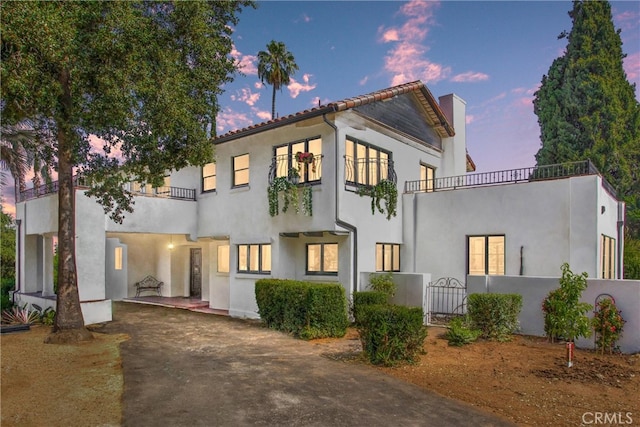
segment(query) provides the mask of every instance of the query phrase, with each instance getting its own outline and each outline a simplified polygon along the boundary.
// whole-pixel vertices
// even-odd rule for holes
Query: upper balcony
[[[135,182],[130,182],[124,185],[125,190],[136,196],[156,197],[180,200],[196,201],[196,190],[192,189],[168,186],[157,187],[153,187]],[[19,196],[20,202],[26,201],[58,192],[58,181],[54,181],[50,183],[42,185],[22,191]],[[89,188],[89,184],[86,180],[79,176],[74,176],[74,186],[78,188]]]
[[[356,187],[367,186],[373,186],[383,180],[387,180],[396,183],[397,177],[394,167],[394,163],[392,159],[386,158],[354,158],[350,156],[345,156],[345,184]]]
[[[601,175],[589,159],[585,161],[572,162],[534,167],[479,173],[437,178],[428,180],[405,181],[404,194],[449,190],[490,185],[507,184],[559,179],[589,175]],[[616,196],[615,189],[603,178],[603,186],[612,196]]]
[[[311,153],[299,153],[292,155],[283,155],[273,156],[268,177],[270,184],[278,177],[288,177],[295,184],[309,183],[310,184],[321,182],[322,172],[322,161],[323,155],[318,154],[314,155]]]

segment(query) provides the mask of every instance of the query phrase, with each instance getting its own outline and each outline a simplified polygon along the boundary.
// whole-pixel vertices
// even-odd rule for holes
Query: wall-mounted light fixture
[[[169,250],[173,250],[174,249],[174,245],[172,239],[172,234],[170,238],[170,243],[168,244],[168,248]]]

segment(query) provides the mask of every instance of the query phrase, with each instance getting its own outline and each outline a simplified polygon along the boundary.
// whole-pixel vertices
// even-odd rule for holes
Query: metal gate
[[[427,308],[426,319],[427,324],[446,324],[451,318],[466,314],[467,307],[466,292],[466,284],[453,277],[443,277],[429,283],[426,295],[425,307]]]

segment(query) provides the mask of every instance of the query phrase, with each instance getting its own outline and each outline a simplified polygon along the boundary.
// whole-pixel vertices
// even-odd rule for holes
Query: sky
[[[289,115],[322,104],[369,93],[414,80],[422,80],[435,97],[454,93],[466,101],[467,123],[467,148],[479,172],[535,166],[535,154],[540,147],[539,130],[532,102],[535,92],[554,59],[562,55],[567,43],[566,39],[557,39],[561,32],[571,30],[572,24],[568,13],[572,8],[571,1],[335,1],[260,1],[256,9],[244,9],[233,35],[235,46],[233,54],[243,67],[244,76],[237,77],[220,99],[222,108],[217,121],[217,135],[271,119],[271,86],[262,85],[257,75],[256,53],[265,49],[271,40],[283,42],[294,56],[299,68],[288,87],[276,93],[276,112],[278,116]],[[640,3],[629,1],[611,2],[614,26],[621,30],[624,52],[628,55],[624,63],[629,81],[640,87]]]
[[[562,55],[567,43],[566,39],[558,39],[558,35],[572,26],[568,13],[572,8],[571,1],[446,1],[259,1],[257,9],[243,8],[233,32],[234,49],[232,53],[244,72],[226,85],[219,99],[221,110],[217,118],[216,131],[218,135],[271,119],[271,86],[263,85],[257,75],[257,55],[272,40],[283,42],[294,57],[299,68],[289,85],[276,93],[276,115],[284,116],[327,103],[366,94],[415,80],[423,81],[435,97],[453,93],[465,100],[467,117],[466,130],[468,151],[480,172],[535,166],[535,154],[540,147],[539,130],[532,102],[535,92],[554,59]],[[629,81],[636,84],[636,98],[640,99],[640,3],[633,1],[611,1],[614,26],[620,30],[625,57],[624,66]],[[2,190],[5,212],[12,212],[13,194],[11,185]]]

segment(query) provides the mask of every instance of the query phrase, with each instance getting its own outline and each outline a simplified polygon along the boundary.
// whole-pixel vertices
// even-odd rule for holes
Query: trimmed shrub
[[[447,324],[448,328],[445,337],[447,339],[450,346],[462,346],[471,343],[477,340],[480,334],[480,331],[471,327],[471,322],[467,315],[464,317],[455,317]]]
[[[362,292],[354,292],[353,297],[352,314],[356,325],[360,323],[360,317],[361,307],[368,305],[382,305],[387,303],[388,299],[388,295],[384,292],[372,291],[364,291]]]
[[[389,300],[394,297],[397,287],[393,280],[393,272],[387,272],[385,273],[373,273],[369,275],[369,289],[375,292],[381,292],[387,295]]]
[[[517,294],[471,294],[468,298],[468,311],[473,327],[480,330],[480,337],[493,340],[502,341],[508,341],[512,333],[516,331],[519,327],[518,316],[522,307],[522,296]]]
[[[423,345],[428,332],[423,323],[423,313],[421,308],[382,304],[377,305],[364,305],[359,308],[360,323],[358,329],[364,353],[372,364],[379,365],[391,366],[399,362],[415,363],[418,359],[420,354],[424,353]]]
[[[321,284],[291,280],[277,279],[263,279],[256,281],[255,288],[256,299],[261,319],[268,327],[289,333],[303,339],[310,339],[326,337],[341,337],[345,335],[348,324],[347,311],[347,304],[344,289],[340,284],[332,283]]]

